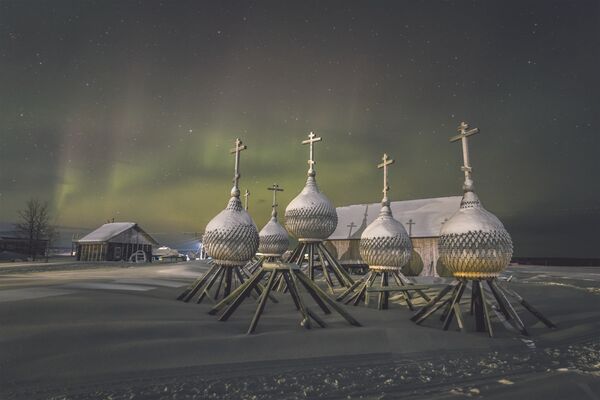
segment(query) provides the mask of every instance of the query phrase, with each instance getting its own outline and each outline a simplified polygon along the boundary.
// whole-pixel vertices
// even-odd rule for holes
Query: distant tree
[[[41,202],[37,199],[30,199],[26,204],[25,208],[18,212],[20,220],[16,225],[16,229],[19,235],[28,240],[28,255],[35,261],[41,241],[46,240],[47,244],[44,253],[47,254],[48,245],[50,241],[56,238],[56,230],[54,226],[50,224],[51,216],[48,202]]]
[[[45,239],[47,240],[46,245],[45,251],[46,261],[47,262],[50,255],[50,249],[55,242],[59,239],[59,232],[54,225],[48,225],[48,227],[46,231],[46,235]]]

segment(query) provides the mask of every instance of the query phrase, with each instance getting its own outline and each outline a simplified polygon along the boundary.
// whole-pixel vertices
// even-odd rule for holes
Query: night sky
[[[476,189],[486,208],[498,215],[512,234],[517,256],[599,256],[598,231],[600,224],[600,138],[600,1],[520,1],[260,2],[46,1],[2,0],[0,6],[0,221],[15,221],[17,212],[31,196],[50,201],[59,226],[94,228],[110,218],[138,221],[148,232],[199,231],[228,201],[234,158],[227,153],[237,135],[249,146],[242,154],[240,188],[251,190],[250,211],[260,229],[270,212],[270,185],[276,181],[287,190],[279,198],[283,209],[305,184],[308,148],[299,144],[312,129],[324,139],[315,146],[319,186],[337,206],[381,200],[381,172],[375,168],[384,151],[397,161],[390,171],[391,200],[460,195],[462,181],[460,145],[449,141],[461,119],[482,130],[470,141]]]

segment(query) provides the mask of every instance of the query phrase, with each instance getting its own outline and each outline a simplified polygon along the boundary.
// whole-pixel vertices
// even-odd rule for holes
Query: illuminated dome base
[[[366,274],[364,278],[357,282],[337,297],[337,301],[345,301],[345,305],[352,303],[355,307],[363,301],[368,307],[371,297],[368,292],[375,291],[378,298],[377,309],[384,310],[389,308],[389,301],[390,293],[394,291],[398,291],[402,293],[403,298],[410,310],[414,310],[413,301],[413,295],[410,291],[414,291],[426,301],[431,299],[420,289],[412,289],[413,283],[403,275],[399,267],[374,266],[370,266],[370,271]],[[380,286],[376,286],[376,282],[380,282]],[[393,280],[395,284],[390,284]]]

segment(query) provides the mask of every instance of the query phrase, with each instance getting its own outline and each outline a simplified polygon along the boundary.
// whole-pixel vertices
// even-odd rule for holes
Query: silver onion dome
[[[288,234],[284,227],[277,221],[276,215],[274,215],[259,233],[259,243],[258,252],[267,255],[282,255],[289,248],[289,239]]]
[[[383,204],[379,216],[366,228],[362,235],[360,240],[359,249],[362,259],[373,269],[399,269],[406,265],[410,259],[412,251],[412,246],[411,241],[403,225],[393,217],[389,204]]]
[[[507,266],[511,259],[513,251],[512,239],[499,219],[484,208],[475,192],[471,173],[472,169],[469,163],[467,137],[479,132],[477,128],[469,131],[467,123],[461,123],[459,130],[460,134],[451,139],[451,141],[461,140],[463,144],[463,153],[464,161],[463,170],[465,174],[464,193],[459,210],[442,226],[438,247],[441,261],[455,277],[472,279],[489,278],[496,277]]]
[[[216,264],[234,266],[241,266],[246,264],[255,254],[258,248],[259,241],[258,232],[255,223],[243,207],[239,197],[240,193],[238,183],[240,177],[239,170],[239,153],[246,148],[239,139],[236,139],[236,147],[232,151],[235,155],[235,166],[234,185],[231,191],[231,197],[226,208],[217,215],[207,224],[203,238],[203,244],[207,254],[212,258]]]
[[[309,176],[305,186],[301,193],[292,200],[288,205],[285,211],[285,224],[288,231],[297,238],[302,239],[312,239],[323,240],[329,237],[336,229],[338,220],[335,208],[326,196],[320,192],[315,179],[313,176]]]
[[[203,244],[207,254],[212,257],[216,264],[225,265],[244,265],[254,256],[257,250],[259,241],[257,228],[249,214],[245,211],[239,198],[233,196],[229,201],[227,207],[222,211],[207,224],[205,232],[203,236]]]
[[[273,191],[273,198],[271,218],[259,233],[259,245],[258,252],[264,255],[280,256],[284,254],[287,250],[289,246],[289,239],[288,234],[284,227],[278,222],[276,195],[278,191],[284,191],[276,184],[267,189]]]
[[[285,225],[288,231],[294,236],[299,239],[318,240],[323,240],[329,237],[336,229],[338,220],[336,209],[326,196],[319,189],[316,180],[316,173],[314,169],[313,143],[322,140],[310,132],[309,139],[302,142],[304,144],[310,144],[310,152],[308,178],[305,186],[299,195],[294,198],[288,205],[285,211]]]
[[[359,249],[362,259],[373,269],[379,269],[398,270],[408,263],[410,259],[412,251],[412,243],[402,223],[395,219],[390,208],[390,203],[387,196],[389,188],[387,184],[387,166],[392,164],[394,161],[388,159],[387,154],[384,154],[383,163],[377,166],[384,169],[384,195],[381,210],[379,215],[362,233],[359,245]]]

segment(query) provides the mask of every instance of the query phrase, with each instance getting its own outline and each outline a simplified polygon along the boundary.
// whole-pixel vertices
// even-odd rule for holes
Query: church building
[[[400,201],[391,202],[391,207],[394,217],[403,224],[412,241],[414,251],[410,262],[418,270],[422,269],[421,276],[437,276],[436,270],[438,255],[437,245],[441,227],[460,207],[461,196],[446,197]],[[346,206],[337,208],[338,222],[337,228],[327,241],[328,248],[335,249],[338,258],[343,266],[354,267],[364,265],[364,261],[360,258],[359,243],[362,232],[379,214],[381,207],[381,203],[372,203]]]

